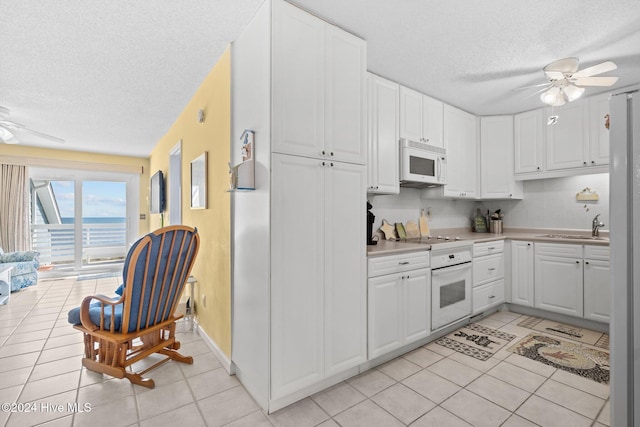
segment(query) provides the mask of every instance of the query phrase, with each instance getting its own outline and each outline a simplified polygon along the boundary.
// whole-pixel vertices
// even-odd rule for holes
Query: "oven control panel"
[[[457,264],[467,263],[472,261],[472,253],[471,248],[467,249],[460,248],[456,248],[448,251],[432,251],[431,256],[431,263],[432,269],[440,268],[450,266],[459,265]]]

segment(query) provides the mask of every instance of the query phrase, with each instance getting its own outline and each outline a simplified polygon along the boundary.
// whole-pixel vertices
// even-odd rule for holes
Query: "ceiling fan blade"
[[[611,86],[617,82],[619,78],[617,77],[584,77],[575,79],[574,84],[577,86]]]
[[[572,78],[577,78],[590,77],[595,75],[600,74],[617,69],[617,65],[611,61],[607,61],[584,69],[577,72],[573,74]]]
[[[65,140],[54,136],[50,135],[23,127],[18,130],[32,134],[40,138],[46,139],[53,142],[60,143],[65,143]]]
[[[577,72],[579,62],[578,58],[574,57],[570,57],[555,61],[549,64],[542,69],[546,72],[549,71],[554,71],[562,73],[567,73],[571,74]]]
[[[541,89],[538,90],[531,93],[524,97],[527,98],[533,96],[540,93],[544,92],[553,86],[552,84],[547,84],[546,86]]]
[[[27,128],[23,125],[10,121],[0,120],[0,127],[4,128],[8,130],[12,133],[19,132],[24,132],[29,133],[43,139],[58,143],[62,143],[66,142],[63,139],[47,134]]]
[[[0,107],[0,119],[5,119],[10,115],[10,111],[8,108],[1,106]]]
[[[533,88],[545,86],[549,86],[551,84],[548,82],[544,82],[546,83],[543,83],[532,85],[521,87],[515,88],[512,90],[516,91]]]

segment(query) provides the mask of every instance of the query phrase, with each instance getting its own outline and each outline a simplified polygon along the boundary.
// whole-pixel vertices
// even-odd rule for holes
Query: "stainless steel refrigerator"
[[[639,87],[612,95],[610,103],[610,221],[612,304],[612,315],[610,327],[611,371],[611,426],[640,426],[640,96]]]

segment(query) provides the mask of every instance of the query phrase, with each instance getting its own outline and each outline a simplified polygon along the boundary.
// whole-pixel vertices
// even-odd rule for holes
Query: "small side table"
[[[13,268],[12,266],[4,267],[0,266],[0,305],[8,304],[10,299],[11,285],[10,287],[11,280],[10,273]]]
[[[188,307],[186,309],[185,315],[185,319],[189,319],[190,326],[189,331],[192,332],[194,327],[195,318],[194,299],[194,286],[197,281],[192,275],[186,280],[190,287],[190,291],[188,303]]]

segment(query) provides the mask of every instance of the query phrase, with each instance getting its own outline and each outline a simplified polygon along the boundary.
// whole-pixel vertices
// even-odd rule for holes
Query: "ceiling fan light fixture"
[[[548,90],[542,93],[540,96],[541,101],[546,104],[552,106],[560,106],[566,103],[564,96],[560,88],[554,86]]]
[[[567,101],[571,102],[577,100],[584,93],[585,89],[586,88],[579,87],[572,85],[570,85],[563,88],[563,91],[567,99]]]

